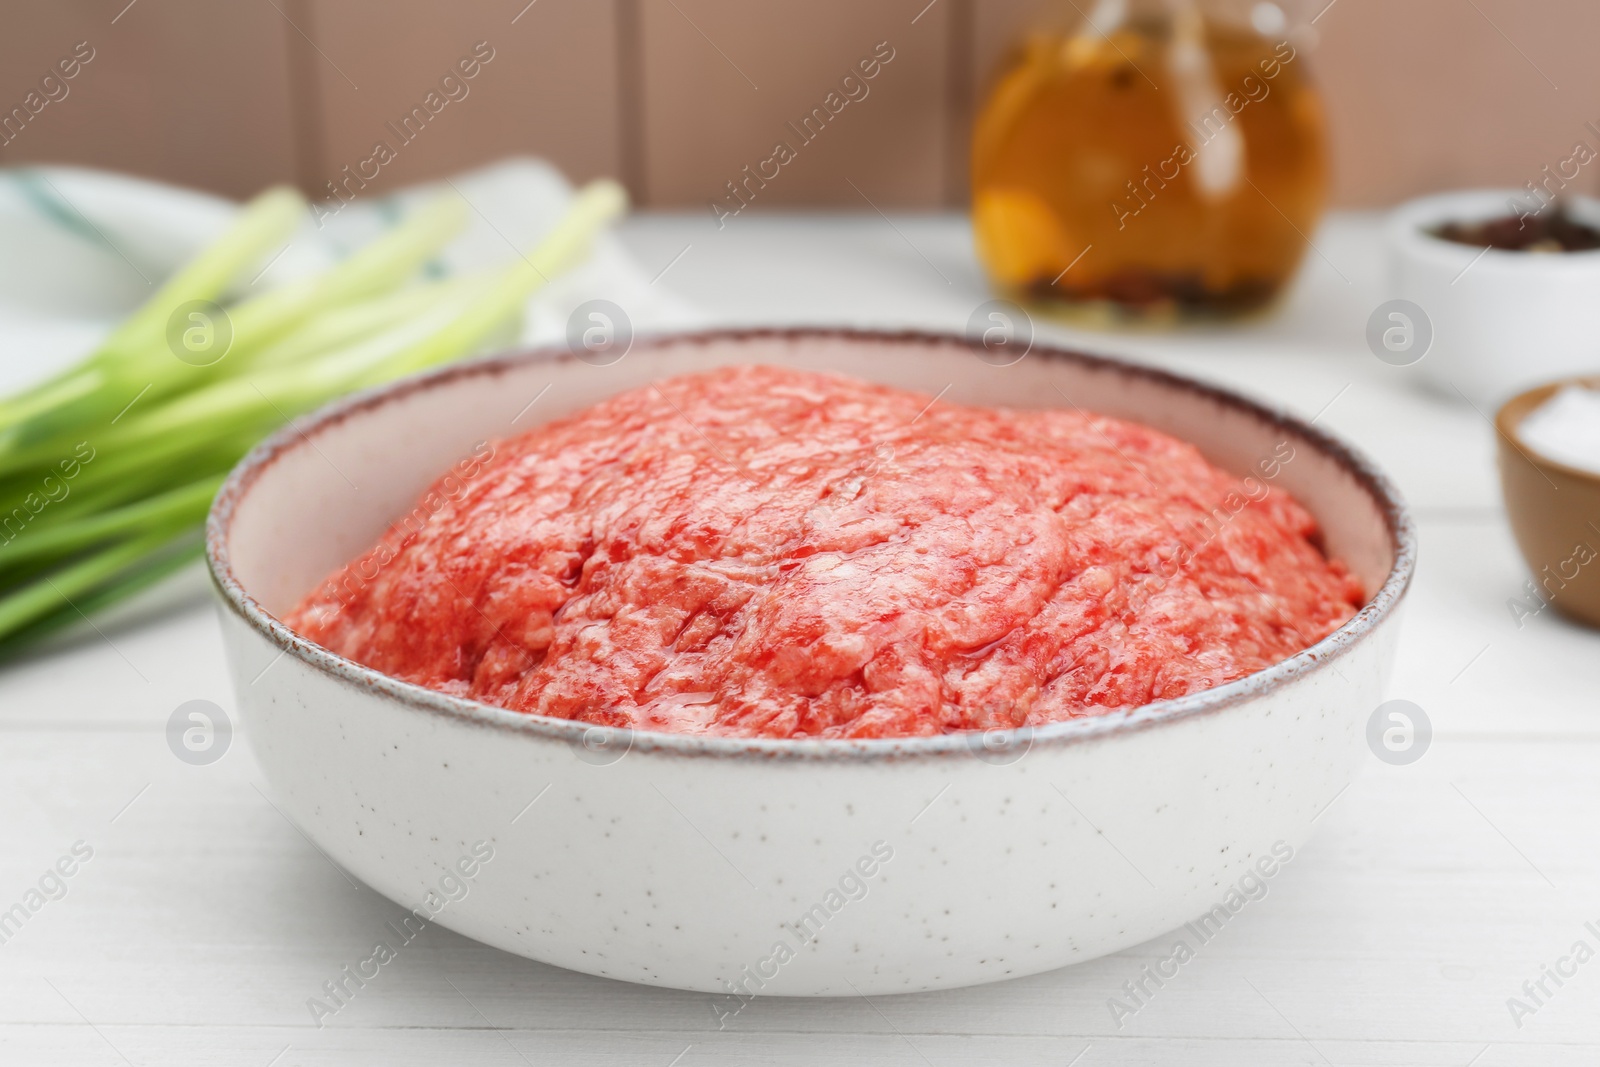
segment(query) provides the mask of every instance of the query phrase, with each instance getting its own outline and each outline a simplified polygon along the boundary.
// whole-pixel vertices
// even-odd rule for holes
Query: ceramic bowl
[[[715,993],[711,1009],[724,1019],[753,995],[855,995],[955,987],[1046,971],[1131,946],[1197,918],[1219,926],[1287,863],[1359,767],[1394,646],[1397,608],[1413,573],[1414,533],[1393,486],[1365,460],[1322,431],[1223,391],[1159,371],[1039,346],[1013,365],[994,366],[961,337],[802,330],[713,332],[638,343],[619,363],[599,368],[556,350],[463,364],[340,403],[263,443],[236,469],[216,500],[206,535],[238,705],[252,748],[283,809],[320,848],[365,882],[426,920],[514,953],[599,976]],[[429,482],[483,439],[513,433],[661,377],[733,363],[769,363],[843,372],[967,404],[1080,407],[1139,420],[1196,443],[1215,463],[1244,474],[1287,454],[1273,482],[1299,498],[1321,522],[1329,552],[1347,563],[1373,595],[1360,613],[1328,638],[1268,670],[1197,695],[1037,729],[895,740],[752,740],[620,731],[506,711],[416,687],[354,664],[294,634],[278,619],[329,572],[371,545]]]
[[[1518,431],[1522,420],[1566,384],[1580,384],[1600,389],[1600,376],[1552,382],[1526,391],[1506,402],[1496,414],[1498,464],[1504,501],[1511,529],[1532,575],[1521,598],[1511,601],[1519,622],[1541,611],[1546,603],[1570,619],[1600,628],[1600,475],[1542,456],[1522,441]]]
[[[1520,389],[1564,375],[1600,372],[1600,251],[1549,254],[1479,248],[1435,237],[1429,232],[1445,222],[1479,222],[1516,215],[1529,196],[1520,190],[1477,190],[1434,195],[1406,203],[1393,211],[1386,229],[1391,295],[1420,307],[1427,323],[1411,323],[1393,337],[1408,337],[1425,328],[1431,332],[1431,346],[1409,372],[1433,390],[1455,399],[1461,394],[1488,412]],[[1586,197],[1568,197],[1565,204],[1575,218],[1600,227],[1600,202]],[[1402,363],[1407,354],[1397,352],[1391,359]]]

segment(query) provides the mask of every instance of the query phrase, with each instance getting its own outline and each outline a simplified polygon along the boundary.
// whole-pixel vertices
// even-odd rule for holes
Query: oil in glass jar
[[[1002,68],[977,118],[972,148],[973,221],[979,255],[996,286],[1019,299],[1113,312],[1117,318],[1154,319],[1246,314],[1271,304],[1295,272],[1325,201],[1326,154],[1323,106],[1278,4],[1203,0],[1102,0],[1086,13],[1056,28],[1044,26],[1031,33]]]

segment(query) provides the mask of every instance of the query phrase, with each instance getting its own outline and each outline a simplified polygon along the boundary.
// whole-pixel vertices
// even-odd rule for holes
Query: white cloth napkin
[[[118,174],[73,167],[0,168],[0,394],[12,392],[86,355],[111,328],[140,304],[168,274],[227,227],[239,205],[214,195]],[[471,206],[467,227],[426,269],[441,276],[507,262],[532,247],[560,216],[572,194],[572,185],[550,164],[531,158],[511,158],[440,182],[411,187],[389,196],[351,200],[319,228],[311,218],[257,279],[240,279],[239,292],[257,290],[330,264],[390,226],[424,200],[440,194],[463,196]],[[652,282],[612,234],[600,238],[589,260],[535,293],[526,307],[523,341],[532,344],[562,342],[571,309],[589,299],[608,299],[625,309],[637,334],[698,324],[694,311]]]

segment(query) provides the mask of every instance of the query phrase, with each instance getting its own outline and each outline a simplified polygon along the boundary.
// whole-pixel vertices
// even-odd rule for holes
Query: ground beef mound
[[[746,365],[671,379],[622,394],[574,416],[483,448],[448,475],[369,554],[333,575],[286,618],[298,632],[355,661],[432,689],[556,718],[674,732],[766,737],[899,737],[1048,723],[1190,694],[1254,673],[1316,642],[1351,617],[1363,593],[1344,567],[1318,551],[1313,518],[1270,480],[1294,455],[1287,442],[1244,480],[1210,465],[1193,446],[1132,422],[1069,410],[982,410],[840,376]]]

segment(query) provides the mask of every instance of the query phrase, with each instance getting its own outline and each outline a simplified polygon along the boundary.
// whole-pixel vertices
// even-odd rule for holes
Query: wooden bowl
[[[1499,409],[1496,418],[1499,470],[1507,514],[1522,555],[1533,574],[1520,599],[1511,602],[1521,621],[1547,604],[1569,618],[1592,627],[1600,627],[1600,476],[1538,454],[1523,442],[1518,432],[1524,419],[1560,389],[1573,383],[1600,389],[1600,377],[1567,378],[1516,394]]]

